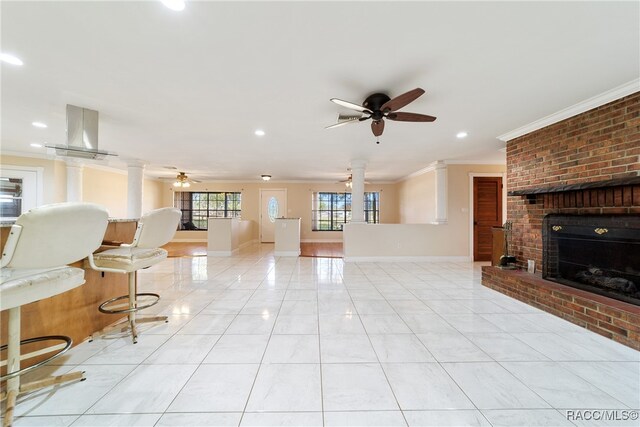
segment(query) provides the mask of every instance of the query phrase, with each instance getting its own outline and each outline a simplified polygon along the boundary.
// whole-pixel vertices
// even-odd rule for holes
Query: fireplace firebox
[[[634,304],[640,306],[640,215],[573,215],[551,214],[544,217],[543,224],[543,278],[560,283]]]

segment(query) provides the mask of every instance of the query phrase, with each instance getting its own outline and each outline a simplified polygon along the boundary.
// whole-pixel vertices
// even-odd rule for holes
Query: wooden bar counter
[[[74,345],[81,343],[92,334],[115,322],[122,317],[100,313],[97,307],[104,301],[117,296],[127,294],[128,290],[128,284],[127,275],[114,273],[101,273],[85,267],[85,284],[63,293],[46,299],[22,306],[21,315],[22,322],[21,333],[21,339],[50,335],[65,335],[72,338]],[[104,238],[105,241],[130,243],[133,239],[137,224],[137,220],[110,219]],[[7,343],[8,309],[0,313],[0,340],[3,345]],[[4,247],[10,228],[7,224],[0,227],[1,247]],[[84,268],[84,260],[71,265],[75,267]]]

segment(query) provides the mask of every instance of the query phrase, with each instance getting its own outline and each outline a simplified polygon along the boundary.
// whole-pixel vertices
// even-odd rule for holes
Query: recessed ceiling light
[[[265,131],[261,129],[256,129],[258,130],[255,130],[254,134],[257,136],[263,136],[265,135]]]
[[[468,133],[464,131],[463,131],[456,133],[456,137],[460,139],[464,138],[468,136]]]
[[[35,127],[41,128],[45,128],[49,127],[44,123],[40,122],[32,122],[32,125]]]
[[[262,180],[265,181],[269,181],[271,179],[271,175],[268,175],[265,174],[261,175]]]
[[[185,9],[185,2],[182,0],[161,0],[162,3],[168,8],[174,11],[181,11]]]
[[[23,61],[13,55],[5,53],[0,53],[0,61],[8,63],[14,65],[21,66],[23,65]]]
[[[36,148],[42,148],[43,146],[43,144],[37,143],[31,143],[30,146]]]

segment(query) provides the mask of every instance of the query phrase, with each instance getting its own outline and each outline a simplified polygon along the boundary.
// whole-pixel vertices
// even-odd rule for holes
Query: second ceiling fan
[[[348,123],[365,121],[370,119],[372,120],[371,127],[373,134],[377,137],[383,134],[384,128],[384,119],[396,121],[419,122],[432,122],[436,120],[436,117],[422,114],[397,111],[409,104],[426,92],[422,88],[417,88],[391,99],[388,95],[381,93],[375,93],[367,97],[361,106],[357,104],[335,98],[329,99],[333,102],[344,107],[366,114],[366,116],[356,117],[351,117],[347,120],[338,121],[338,123],[326,127],[326,129],[337,127]]]

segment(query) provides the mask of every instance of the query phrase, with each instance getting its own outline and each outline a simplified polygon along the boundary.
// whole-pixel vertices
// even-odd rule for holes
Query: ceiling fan
[[[191,183],[200,183],[200,181],[191,179],[187,176],[185,172],[179,172],[174,183],[173,184],[174,187],[181,187],[185,188],[190,187]]]
[[[344,183],[347,188],[352,188],[352,174],[350,174],[348,178],[346,180],[342,180],[337,183]],[[370,182],[366,181],[364,181],[364,184],[370,184]]]
[[[396,111],[412,102],[426,92],[422,88],[417,88],[391,99],[388,95],[381,93],[375,93],[367,97],[363,103],[362,106],[335,98],[329,99],[333,102],[344,107],[366,114],[366,116],[343,116],[339,115],[337,123],[326,127],[328,129],[344,125],[349,123],[365,121],[369,119],[372,119],[371,128],[374,136],[379,137],[383,133],[385,124],[384,118],[395,121],[422,122],[432,122],[436,120],[436,117],[422,114]]]

